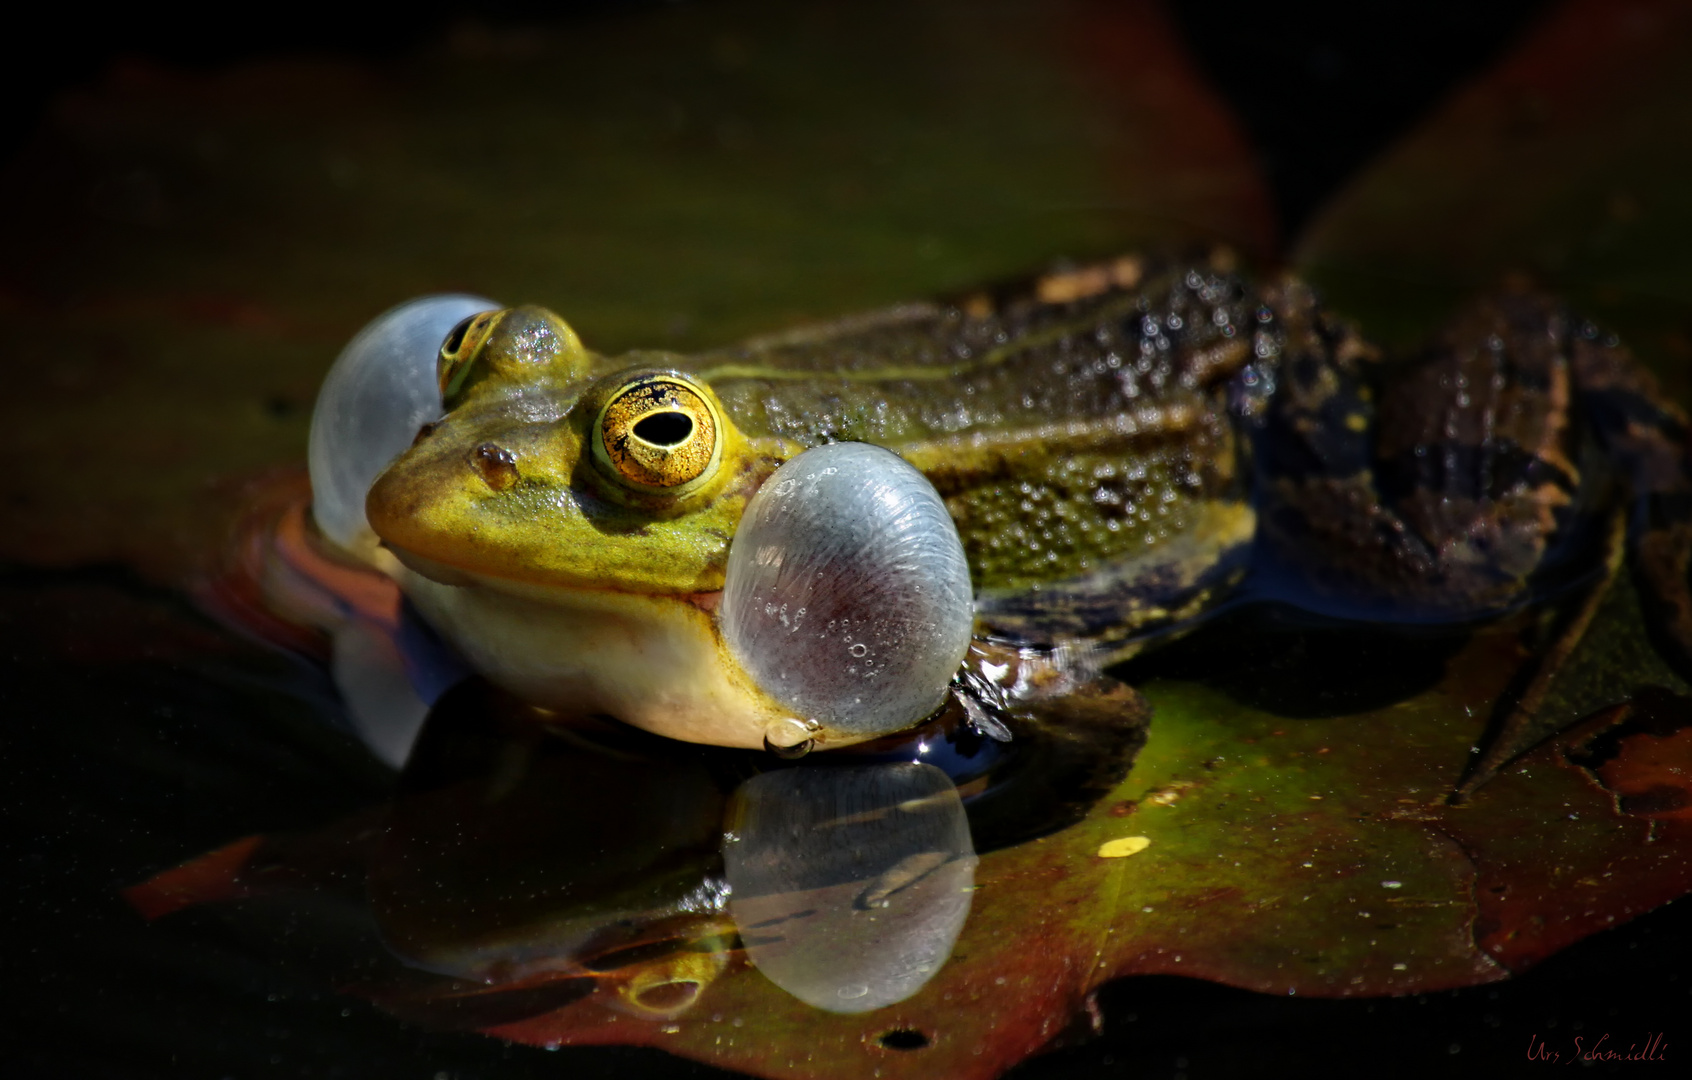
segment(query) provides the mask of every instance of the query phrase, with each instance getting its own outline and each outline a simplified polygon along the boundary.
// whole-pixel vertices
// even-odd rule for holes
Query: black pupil
[[[650,444],[663,447],[681,445],[692,433],[694,425],[691,417],[679,412],[657,412],[642,418],[634,424],[632,431],[635,436]]]
[[[473,315],[464,319],[454,326],[447,336],[440,350],[442,354],[451,355],[458,352],[471,325],[477,316]]]

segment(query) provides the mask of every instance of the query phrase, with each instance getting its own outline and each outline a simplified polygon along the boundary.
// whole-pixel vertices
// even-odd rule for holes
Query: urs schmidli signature
[[[1648,1035],[1643,1045],[1637,1042],[1628,1043],[1626,1050],[1606,1032],[1594,1041],[1582,1036],[1573,1037],[1571,1053],[1552,1048],[1535,1034],[1530,1036],[1527,1057],[1530,1061],[1566,1064],[1608,1062],[1658,1062],[1667,1060],[1665,1053],[1667,1046],[1663,1032]]]

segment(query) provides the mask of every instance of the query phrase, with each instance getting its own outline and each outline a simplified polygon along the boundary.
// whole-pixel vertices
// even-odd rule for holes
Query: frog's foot
[[[1692,459],[1686,415],[1665,399],[1654,380],[1616,339],[1591,323],[1565,317],[1573,370],[1580,397],[1600,444],[1622,474],[1632,500],[1628,540],[1632,565],[1652,629],[1667,660],[1686,678],[1692,679],[1692,548]]]
[[[1543,706],[1554,681],[1585,636],[1621,564],[1625,547],[1622,515],[1613,514],[1604,544],[1601,576],[1578,591],[1569,604],[1564,605],[1531,660],[1519,692],[1499,701],[1499,707],[1446,802],[1459,806],[1508,764],[1581,718],[1548,713]]]
[[[1049,651],[1028,649],[977,639],[967,655],[952,697],[967,715],[970,728],[997,740],[996,728],[1003,729],[1007,742],[1014,731],[1014,745],[999,744],[999,760],[987,785],[959,784],[966,794],[978,852],[1021,843],[1075,824],[1124,780],[1146,740],[1152,707],[1133,687],[1098,670],[1099,652],[1086,643]]]
[[[1452,795],[1458,802],[1569,719],[1545,714],[1542,706],[1556,675],[1582,638],[1626,551],[1650,610],[1651,624],[1672,664],[1692,673],[1692,471],[1688,467],[1685,420],[1617,341],[1545,297],[1524,291],[1506,291],[1464,310],[1376,404],[1363,372],[1373,352],[1319,310],[1304,287],[1290,282],[1268,291],[1285,336],[1280,388],[1257,438],[1258,466],[1265,477],[1265,547],[1343,615],[1460,621],[1500,613],[1536,597],[1560,592],[1560,609],[1511,699],[1503,703]],[[1633,506],[1624,545],[1617,480]]]

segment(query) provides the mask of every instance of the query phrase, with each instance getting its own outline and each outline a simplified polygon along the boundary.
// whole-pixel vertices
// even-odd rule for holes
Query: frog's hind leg
[[[1471,306],[1394,378],[1376,406],[1361,367],[1368,357],[1292,284],[1274,297],[1286,338],[1280,386],[1258,437],[1265,480],[1264,541],[1280,562],[1294,566],[1320,599],[1353,616],[1460,621],[1501,613],[1541,594],[1559,597],[1530,663],[1500,707],[1453,793],[1459,800],[1562,724],[1540,708],[1555,676],[1583,637],[1622,553],[1616,472],[1648,509],[1635,516],[1652,520],[1692,501],[1672,497],[1685,486],[1678,416],[1662,406],[1638,369],[1570,320],[1559,306],[1529,293],[1504,294]],[[1635,529],[1636,561],[1661,580],[1677,579],[1684,612],[1688,528],[1677,541],[1652,528]],[[1662,553],[1647,553],[1639,538],[1656,538]]]
[[[1569,562],[1567,554],[1590,546],[1593,535],[1583,511],[1601,499],[1602,471],[1583,470],[1577,434],[1567,421],[1571,379],[1567,357],[1547,344],[1538,314],[1479,305],[1459,318],[1377,398],[1372,388],[1382,370],[1376,353],[1343,324],[1320,311],[1305,285],[1287,281],[1265,293],[1284,335],[1278,383],[1253,443],[1261,495],[1260,553],[1267,565],[1298,580],[1297,602],[1344,617],[1451,623],[1497,613],[1520,603],[1530,592],[1530,579]]]
[[[1606,460],[1618,473],[1630,504],[1630,512],[1609,514],[1601,562],[1606,572],[1561,612],[1519,695],[1500,716],[1453,791],[1451,801],[1462,802],[1504,766],[1575,718],[1542,715],[1542,705],[1559,670],[1579,643],[1622,563],[1624,550],[1629,557],[1649,626],[1665,659],[1685,676],[1692,676],[1692,594],[1688,571],[1692,563],[1692,469],[1689,464],[1685,415],[1664,399],[1652,378],[1614,338],[1543,298],[1516,294],[1498,301],[1530,315],[1522,322],[1538,321],[1543,336],[1568,357],[1576,409]]]
[[[1246,398],[1246,413],[1253,418],[1251,447],[1259,494],[1258,547],[1274,565],[1298,578],[1301,592],[1310,590],[1323,599],[1396,592],[1433,572],[1436,553],[1380,498],[1372,465],[1374,403],[1363,370],[1379,362],[1379,352],[1364,342],[1350,326],[1325,314],[1307,285],[1289,277],[1264,289],[1264,304],[1274,313],[1281,353],[1266,400]]]

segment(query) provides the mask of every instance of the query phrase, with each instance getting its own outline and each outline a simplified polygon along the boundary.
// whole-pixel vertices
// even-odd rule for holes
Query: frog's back
[[[1217,266],[1120,259],[931,304],[912,304],[766,338],[689,359],[688,366],[711,384],[742,431],[810,445],[851,439],[889,446],[924,471],[944,497],[966,543],[986,630],[1030,645],[1092,640],[1115,652],[1130,637],[1192,614],[1241,574],[1254,528],[1234,418],[1270,388],[1278,343],[1271,318],[1239,280]]]

